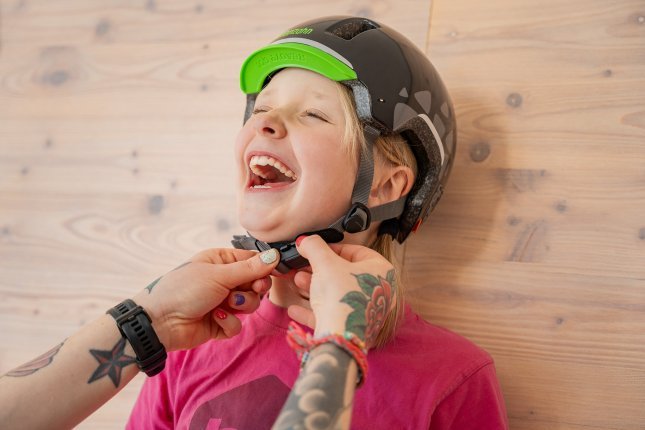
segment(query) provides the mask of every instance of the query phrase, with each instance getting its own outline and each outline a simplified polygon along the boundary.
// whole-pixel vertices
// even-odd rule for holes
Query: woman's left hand
[[[288,311],[291,318],[299,322],[315,329],[316,334],[352,332],[364,341],[368,347],[373,346],[377,336],[396,303],[394,269],[390,262],[374,250],[360,245],[336,244],[327,244],[319,236],[313,235],[298,241],[298,252],[310,261],[311,272],[304,270],[298,272],[293,279],[297,287],[305,294],[309,294],[311,310],[298,306],[291,306]]]

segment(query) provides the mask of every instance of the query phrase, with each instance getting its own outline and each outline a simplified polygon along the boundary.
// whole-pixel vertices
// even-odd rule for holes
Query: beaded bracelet
[[[301,361],[301,369],[304,368],[312,350],[317,346],[327,343],[333,343],[345,351],[354,359],[358,366],[359,370],[357,385],[359,388],[364,382],[368,374],[367,351],[365,343],[354,333],[346,331],[342,334],[330,334],[323,337],[313,338],[312,334],[306,332],[298,325],[293,321],[289,324],[287,336],[287,341],[291,348],[296,352],[297,356]]]

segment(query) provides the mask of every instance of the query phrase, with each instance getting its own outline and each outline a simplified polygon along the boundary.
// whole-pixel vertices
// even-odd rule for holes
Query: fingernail
[[[260,254],[260,258],[262,262],[268,265],[274,263],[278,257],[278,252],[277,250],[272,248],[268,250],[261,253]]]
[[[296,242],[295,240],[297,246],[300,246],[300,244],[302,241],[303,240],[308,236],[306,235],[303,235],[299,236],[296,240]]]
[[[226,319],[227,318],[227,314],[223,311],[220,309],[216,309],[215,313],[216,317],[222,320]]]
[[[245,296],[241,294],[235,294],[234,297],[235,304],[236,306],[240,306],[244,304],[245,302]]]

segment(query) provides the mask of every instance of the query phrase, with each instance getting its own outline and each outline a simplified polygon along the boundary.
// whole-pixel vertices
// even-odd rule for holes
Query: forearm
[[[47,429],[70,428],[79,423],[106,402],[133,378],[139,371],[134,360],[135,355],[128,342],[123,339],[112,317],[108,315],[103,315],[44,355],[0,377],[0,426],[4,429]]]
[[[275,430],[299,428],[349,429],[354,395],[356,387],[358,369],[355,361],[343,350],[334,344],[328,343],[315,348],[298,378],[273,428]]]

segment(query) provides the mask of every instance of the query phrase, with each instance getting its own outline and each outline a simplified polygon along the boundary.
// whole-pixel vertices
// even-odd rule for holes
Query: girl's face
[[[297,234],[327,227],[343,215],[348,208],[357,168],[349,157],[342,141],[345,125],[339,90],[334,82],[316,73],[304,69],[291,68],[279,71],[257,97],[253,114],[238,134],[235,148],[239,169],[239,183],[238,206],[240,223],[254,237],[267,242],[293,239]]]

